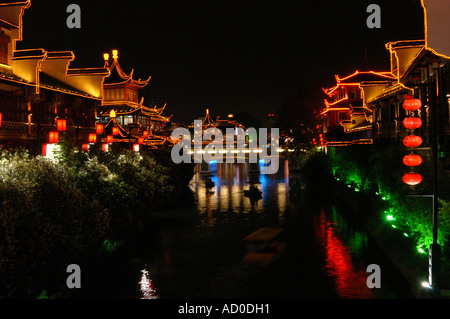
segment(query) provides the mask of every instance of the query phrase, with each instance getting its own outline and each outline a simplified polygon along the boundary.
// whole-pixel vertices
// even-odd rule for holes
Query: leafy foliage
[[[385,201],[385,214],[390,217],[393,226],[414,239],[418,248],[427,249],[432,242],[432,204],[430,198],[406,196],[410,194],[430,194],[432,175],[426,172],[430,172],[429,164],[424,162],[421,173],[425,175],[424,182],[412,190],[402,182],[402,175],[407,171],[401,160],[405,150],[396,147],[385,148],[374,146],[368,147],[356,146],[342,149],[328,157],[331,172],[338,180],[354,187],[372,196],[376,194]],[[450,203],[448,199],[448,182],[443,178],[440,184],[440,195],[438,243],[445,249],[450,238]]]
[[[49,282],[65,283],[65,267],[99,251],[105,243],[125,237],[142,218],[150,211],[162,208],[168,199],[176,195],[185,186],[192,176],[192,167],[173,166],[163,155],[154,156],[150,153],[139,153],[123,151],[87,154],[62,143],[59,151],[52,158],[40,157],[30,157],[26,151],[3,151],[0,155],[0,274],[0,297],[24,297],[37,296],[44,289],[51,289],[57,287],[47,287]]]

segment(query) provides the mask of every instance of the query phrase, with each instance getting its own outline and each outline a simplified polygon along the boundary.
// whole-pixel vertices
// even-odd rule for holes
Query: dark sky
[[[120,63],[127,73],[134,67],[136,76],[146,78],[151,74],[152,80],[144,92],[146,96],[158,97],[168,101],[167,115],[174,114],[174,121],[189,122],[205,113],[207,107],[213,115],[246,112],[260,118],[279,109],[283,101],[299,93],[308,94],[310,88],[332,87],[335,74],[343,76],[366,68],[365,53],[367,49],[368,67],[378,71],[387,71],[389,67],[389,56],[384,46],[385,42],[423,38],[423,12],[419,0],[333,0],[295,1],[209,1],[131,0],[125,1],[87,0],[32,0],[32,7],[26,11],[24,18],[24,40],[18,48],[31,48],[42,47],[47,50],[71,50],[77,55],[72,67],[95,67],[103,65],[102,54],[117,48],[120,52]],[[82,29],[68,29],[66,8],[71,2],[81,6]],[[371,2],[381,6],[381,29],[368,29],[366,8]],[[324,97],[318,96],[318,103],[322,102]]]

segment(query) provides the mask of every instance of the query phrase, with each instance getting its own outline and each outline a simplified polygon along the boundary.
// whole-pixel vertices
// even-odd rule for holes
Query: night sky
[[[77,58],[71,67],[103,67],[103,53],[118,49],[120,56],[119,60],[125,72],[130,72],[134,67],[136,77],[146,78],[151,75],[153,79],[143,93],[148,105],[150,97],[168,103],[165,115],[174,114],[174,121],[188,123],[205,113],[205,109],[209,108],[213,116],[246,112],[263,120],[268,113],[275,113],[285,100],[296,96],[300,104],[304,95],[306,103],[323,103],[323,96],[313,92],[333,85],[335,73],[342,76],[367,68],[379,71],[389,71],[389,56],[384,46],[386,42],[423,38],[423,11],[419,0],[351,0],[332,1],[328,0],[302,1],[189,1],[152,0],[141,1],[32,0],[32,6],[24,14],[24,41],[18,44],[18,48],[43,48],[49,51],[58,50],[73,50]],[[68,29],[66,8],[71,2],[81,6],[81,29]],[[381,6],[381,29],[368,29],[366,8],[371,2]]]

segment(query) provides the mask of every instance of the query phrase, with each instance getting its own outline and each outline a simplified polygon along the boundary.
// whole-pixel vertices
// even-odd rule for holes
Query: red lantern
[[[144,143],[144,138],[138,138],[138,144],[141,145]]]
[[[47,144],[43,144],[42,147],[42,156],[45,156],[43,157],[47,156]]]
[[[412,172],[410,173],[406,173],[403,177],[402,179],[404,183],[408,185],[413,186],[420,184],[422,181],[423,180],[421,175],[417,173],[412,173]]]
[[[67,127],[67,123],[65,119],[57,119],[57,130],[61,132],[64,131],[66,131]]]
[[[104,125],[102,124],[97,124],[96,127],[96,134],[101,135],[103,134],[104,129]]]
[[[92,133],[90,134],[89,135],[89,143],[95,144],[97,141],[97,135],[93,133]]]
[[[417,166],[421,165],[423,161],[421,156],[414,154],[411,154],[404,156],[403,161],[404,165],[409,166]]]
[[[88,145],[90,144],[84,144],[83,143],[82,148],[84,151],[88,151],[90,146]]]
[[[148,138],[149,136],[149,132],[147,131],[143,131],[143,138]]]
[[[109,145],[105,143],[103,144],[102,145],[102,149],[104,152],[108,151],[109,147]]]
[[[413,130],[421,127],[422,126],[422,122],[420,118],[414,117],[408,117],[404,119],[403,124],[407,129],[409,129]]]
[[[119,128],[117,127],[113,127],[112,130],[112,134],[115,136],[119,135]]]
[[[108,135],[107,138],[107,143],[109,143],[109,144],[113,143],[114,140],[114,136],[112,135]]]
[[[59,141],[59,132],[57,131],[53,131],[49,132],[49,143],[51,144],[58,143]]]
[[[140,148],[140,145],[139,144],[135,144],[133,145],[133,149],[135,152],[139,152]]]
[[[2,118],[2,113],[0,113],[0,127],[2,126],[2,122],[3,116]]]
[[[421,108],[422,106],[422,102],[418,99],[406,99],[403,104],[403,108],[408,111],[415,111]]]
[[[407,147],[414,148],[419,146],[423,143],[423,139],[419,136],[413,135],[407,135],[403,140],[403,144]]]

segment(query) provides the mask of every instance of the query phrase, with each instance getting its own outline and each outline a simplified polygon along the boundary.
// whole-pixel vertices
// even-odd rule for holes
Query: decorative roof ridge
[[[105,63],[104,67],[109,68],[110,74],[105,80],[105,85],[121,84],[125,83],[130,82],[139,88],[143,88],[150,82],[151,76],[146,80],[140,80],[142,79],[137,80],[133,79],[135,69],[131,70],[130,74],[126,74],[122,68],[119,62],[119,55],[117,50],[113,50],[112,55],[113,53],[113,61],[110,65],[109,60],[109,54],[105,52],[104,57]],[[114,69],[116,71],[113,73]]]
[[[29,7],[31,4],[31,0],[8,0],[8,2],[0,2],[0,7],[12,6],[21,5],[27,5]]]

